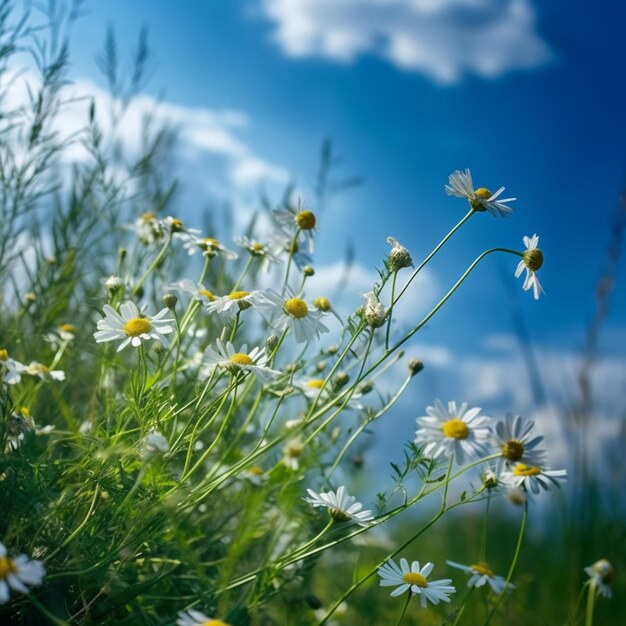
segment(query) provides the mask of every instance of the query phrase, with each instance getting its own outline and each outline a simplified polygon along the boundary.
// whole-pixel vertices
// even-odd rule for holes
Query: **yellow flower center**
[[[293,297],[284,302],[283,309],[286,313],[298,319],[302,319],[307,315],[308,311],[308,307],[306,303],[302,299]]]
[[[248,469],[249,473],[256,476],[261,476],[265,473],[264,472],[262,468],[258,466],[253,466]]]
[[[155,220],[156,217],[154,213],[150,212],[145,212],[140,216],[140,220],[145,223],[151,222],[151,221]]]
[[[524,445],[520,442],[516,440],[509,440],[502,445],[502,456],[511,461],[516,462],[520,460],[523,456],[525,450]]]
[[[494,572],[489,567],[487,563],[483,562],[480,562],[476,564],[470,565],[470,568],[475,572],[480,575],[485,575],[491,578],[494,576]]]
[[[332,519],[336,522],[346,522],[350,520],[351,516],[339,509],[329,509],[329,514]]]
[[[10,573],[14,573],[18,570],[13,560],[6,557],[0,557],[0,580],[4,580]]]
[[[124,332],[126,336],[133,337],[137,337],[143,334],[148,333],[151,329],[151,323],[145,318],[134,318],[127,321],[124,326]]]
[[[0,349],[0,361],[7,361],[8,359],[8,351],[5,349]]]
[[[26,407],[21,407],[20,410],[20,414],[25,418],[29,418],[30,416],[30,412],[28,408]]]
[[[466,439],[469,433],[468,425],[463,421],[459,419],[454,418],[447,421],[442,424],[442,430],[445,436],[450,438],[459,439]]]
[[[295,217],[295,220],[300,229],[305,230],[310,230],[314,228],[316,224],[316,218],[313,212],[309,210],[305,210],[297,213]]]
[[[331,309],[331,305],[329,301],[326,297],[321,296],[314,298],[313,303],[316,308],[321,311],[327,311]]]
[[[230,625],[220,620],[209,619],[209,620],[205,622],[200,626],[228,626]]]
[[[609,561],[605,559],[602,559],[594,563],[591,567],[593,571],[599,575],[603,583],[607,584],[611,584],[614,575],[614,571],[613,567]]]
[[[513,472],[514,476],[535,476],[541,474],[541,469],[536,466],[530,466],[520,463],[514,467]]]
[[[244,298],[248,296],[250,292],[244,291],[234,291],[228,295],[228,298],[232,300],[239,300]]]
[[[199,295],[205,296],[211,302],[215,300],[215,296],[211,291],[204,289],[199,289],[198,291]]]
[[[67,324],[63,324],[58,327],[60,331],[73,334],[76,334],[77,330],[78,330],[76,326],[72,325],[73,324],[65,323]]]
[[[324,384],[324,380],[322,379],[312,379],[306,383],[307,386],[316,389],[320,389],[322,388]]]
[[[489,199],[492,195],[491,191],[489,189],[481,187],[475,190],[475,196],[480,200],[485,200]]]
[[[428,583],[425,577],[418,573],[412,572],[403,575],[402,580],[409,585],[413,585],[424,588],[428,587]]]
[[[30,372],[37,373],[41,373],[46,374],[50,372],[49,368],[46,366],[40,363],[34,363],[29,366],[29,368]]]
[[[292,442],[286,446],[284,451],[287,457],[294,458],[298,458],[302,454],[303,450],[303,444],[299,442]]]
[[[170,222],[170,226],[172,231],[174,232],[178,232],[182,230],[184,226],[183,221],[177,218],[172,218]]]
[[[234,363],[238,365],[252,365],[253,361],[251,357],[246,354],[242,353],[236,353],[231,356],[229,360]]]
[[[257,253],[262,253],[264,250],[264,246],[262,243],[258,242],[252,242],[250,248],[252,252]]]
[[[538,270],[542,267],[544,259],[543,254],[540,249],[530,249],[525,251],[523,255],[523,259],[524,263],[528,269],[534,272]]]

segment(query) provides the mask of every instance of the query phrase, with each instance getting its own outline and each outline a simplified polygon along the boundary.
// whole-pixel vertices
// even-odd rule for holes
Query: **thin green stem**
[[[395,303],[395,290],[397,278],[398,271],[397,270],[393,272],[390,299],[391,303],[387,315],[387,323],[385,341],[385,350],[388,350],[393,311]]]
[[[488,520],[491,498],[491,493],[489,490],[487,498],[485,512],[483,520],[481,538],[480,553],[479,562],[486,562],[487,533],[488,525]]]
[[[588,593],[586,609],[585,626],[593,626],[593,619],[594,607],[596,595],[596,591],[597,587],[596,580],[592,578],[588,587]]]
[[[164,257],[171,242],[172,238],[172,234],[171,231],[164,245],[159,253],[135,286],[131,292],[131,296],[136,296],[145,281],[148,277],[159,265]]]
[[[412,592],[409,590],[407,593],[407,599],[405,603],[401,613],[396,621],[394,626],[399,626],[402,620],[405,615],[409,605],[412,596]]]

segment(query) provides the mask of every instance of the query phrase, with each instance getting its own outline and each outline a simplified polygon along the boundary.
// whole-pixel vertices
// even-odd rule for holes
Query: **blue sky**
[[[149,93],[186,110],[210,110],[226,118],[227,136],[241,142],[230,153],[277,176],[287,173],[306,189],[313,183],[322,139],[331,136],[345,161],[339,173],[363,176],[365,185],[332,200],[320,220],[317,264],[331,265],[349,242],[361,267],[372,268],[387,251],[386,236],[396,236],[420,259],[467,209],[462,200],[447,197],[442,189],[451,171],[470,166],[478,186],[507,187],[506,195],[517,196],[516,213],[507,220],[477,214],[432,266],[431,285],[424,285],[426,302],[443,292],[482,250],[494,246],[521,247],[521,236],[537,233],[547,261],[539,274],[547,296],[536,303],[513,277],[515,258],[490,259],[423,333],[424,354],[433,356],[435,367],[425,382],[443,395],[449,388],[436,364],[465,358],[465,389],[471,367],[485,366],[484,375],[509,379],[508,400],[524,403],[515,386],[529,387],[521,368],[505,369],[520,357],[514,344],[508,281],[545,367],[560,370],[565,357],[571,370],[555,374],[557,384],[567,387],[573,380],[572,356],[582,343],[584,328],[594,311],[594,288],[605,259],[610,220],[626,178],[626,79],[624,75],[626,6],[622,3],[538,2],[531,0],[333,0],[213,0],[209,2],[150,0],[87,2],[87,15],[78,22],[73,36],[73,74],[104,86],[94,62],[109,23],[115,27],[122,51],[130,51],[142,25],[148,24],[154,55]],[[604,335],[605,354],[622,367],[604,387],[623,387],[626,311],[623,282],[625,261],[622,257],[610,319]],[[218,155],[180,173],[188,188],[184,209],[192,216],[207,204],[194,177],[211,177]],[[258,179],[244,175],[213,179],[209,189],[224,189],[233,184],[254,204]],[[475,401],[500,408],[504,399],[482,383]],[[421,391],[417,405],[431,402]]]

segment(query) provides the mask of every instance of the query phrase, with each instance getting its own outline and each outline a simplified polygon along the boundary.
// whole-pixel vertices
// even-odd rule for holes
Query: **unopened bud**
[[[413,262],[409,251],[394,238],[388,236],[387,241],[392,247],[391,252],[390,250],[388,261],[389,269],[392,271],[397,271],[400,269],[412,266]]]
[[[494,471],[490,466],[483,471],[482,476],[482,482],[484,486],[488,489],[492,489],[496,488],[498,484],[497,477]]]
[[[334,381],[334,385],[336,389],[338,389],[344,386],[348,383],[350,379],[349,375],[345,372],[340,372],[335,376]]]
[[[307,265],[302,268],[302,271],[305,277],[310,277],[314,276],[315,272],[314,268],[311,266]]]
[[[339,350],[339,346],[336,344],[332,344],[326,348],[326,352],[328,355],[332,355],[336,354]]]
[[[178,297],[172,293],[168,293],[163,296],[163,302],[166,307],[172,311],[174,311],[178,301]]]
[[[418,359],[410,359],[407,364],[411,376],[414,376],[420,372],[424,369],[424,365],[422,361]]]
[[[385,322],[386,315],[384,306],[373,292],[369,292],[363,296],[366,300],[366,303],[363,308],[363,314],[368,324],[373,328],[381,327]]]
[[[331,309],[331,305],[329,300],[326,297],[320,296],[313,299],[313,303],[316,309],[320,311],[326,312]]]
[[[270,335],[266,340],[266,345],[267,349],[270,353],[274,351],[278,345],[279,339],[276,335]]]
[[[34,292],[29,292],[25,294],[24,299],[24,303],[27,307],[28,306],[36,301],[36,296]]]
[[[357,391],[363,395],[366,395],[372,391],[374,387],[374,383],[371,381],[364,381],[364,382],[360,384]]]
[[[111,276],[105,280],[105,285],[106,289],[112,293],[116,292],[123,287],[123,282],[121,278],[117,276]]]
[[[326,360],[322,360],[317,363],[315,367],[316,367],[316,370],[320,372],[324,371],[327,367],[328,364]]]

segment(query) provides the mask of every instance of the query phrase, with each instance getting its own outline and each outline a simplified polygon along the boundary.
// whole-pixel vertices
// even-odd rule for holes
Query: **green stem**
[[[589,585],[588,590],[588,595],[586,609],[585,626],[593,626],[593,618],[594,606],[596,595],[596,589],[597,587],[595,579],[592,578]]]
[[[230,292],[234,292],[238,290],[240,286],[248,272],[251,266],[254,259],[253,255],[250,254],[247,262],[242,272],[234,286]]]
[[[474,587],[470,587],[465,594],[462,601],[460,606],[457,610],[454,622],[453,621],[452,626],[457,626],[463,613],[465,609],[466,603],[474,589]]]
[[[480,553],[479,562],[485,562],[486,560],[487,532],[489,511],[490,507],[491,497],[491,493],[492,492],[488,491],[488,495],[486,503],[486,507],[483,521],[481,539]]]
[[[151,273],[160,263],[164,257],[171,242],[172,238],[172,233],[170,233],[164,245],[159,253],[135,286],[131,293],[131,296],[136,296],[145,281]]]
[[[394,626],[399,626],[400,623],[405,615],[412,596],[412,592],[409,590],[407,594],[407,599],[404,606],[402,611],[397,620]]]
[[[385,350],[388,350],[392,318],[393,311],[395,303],[394,296],[395,298],[395,290],[398,271],[397,270],[393,273],[390,298],[391,302],[387,315],[387,324],[385,340]]]
[[[528,502],[525,503],[523,516],[514,556],[504,585],[484,625],[484,626],[488,626],[492,619],[507,590],[507,588],[510,582],[516,566],[520,553],[527,522],[528,514]]]

